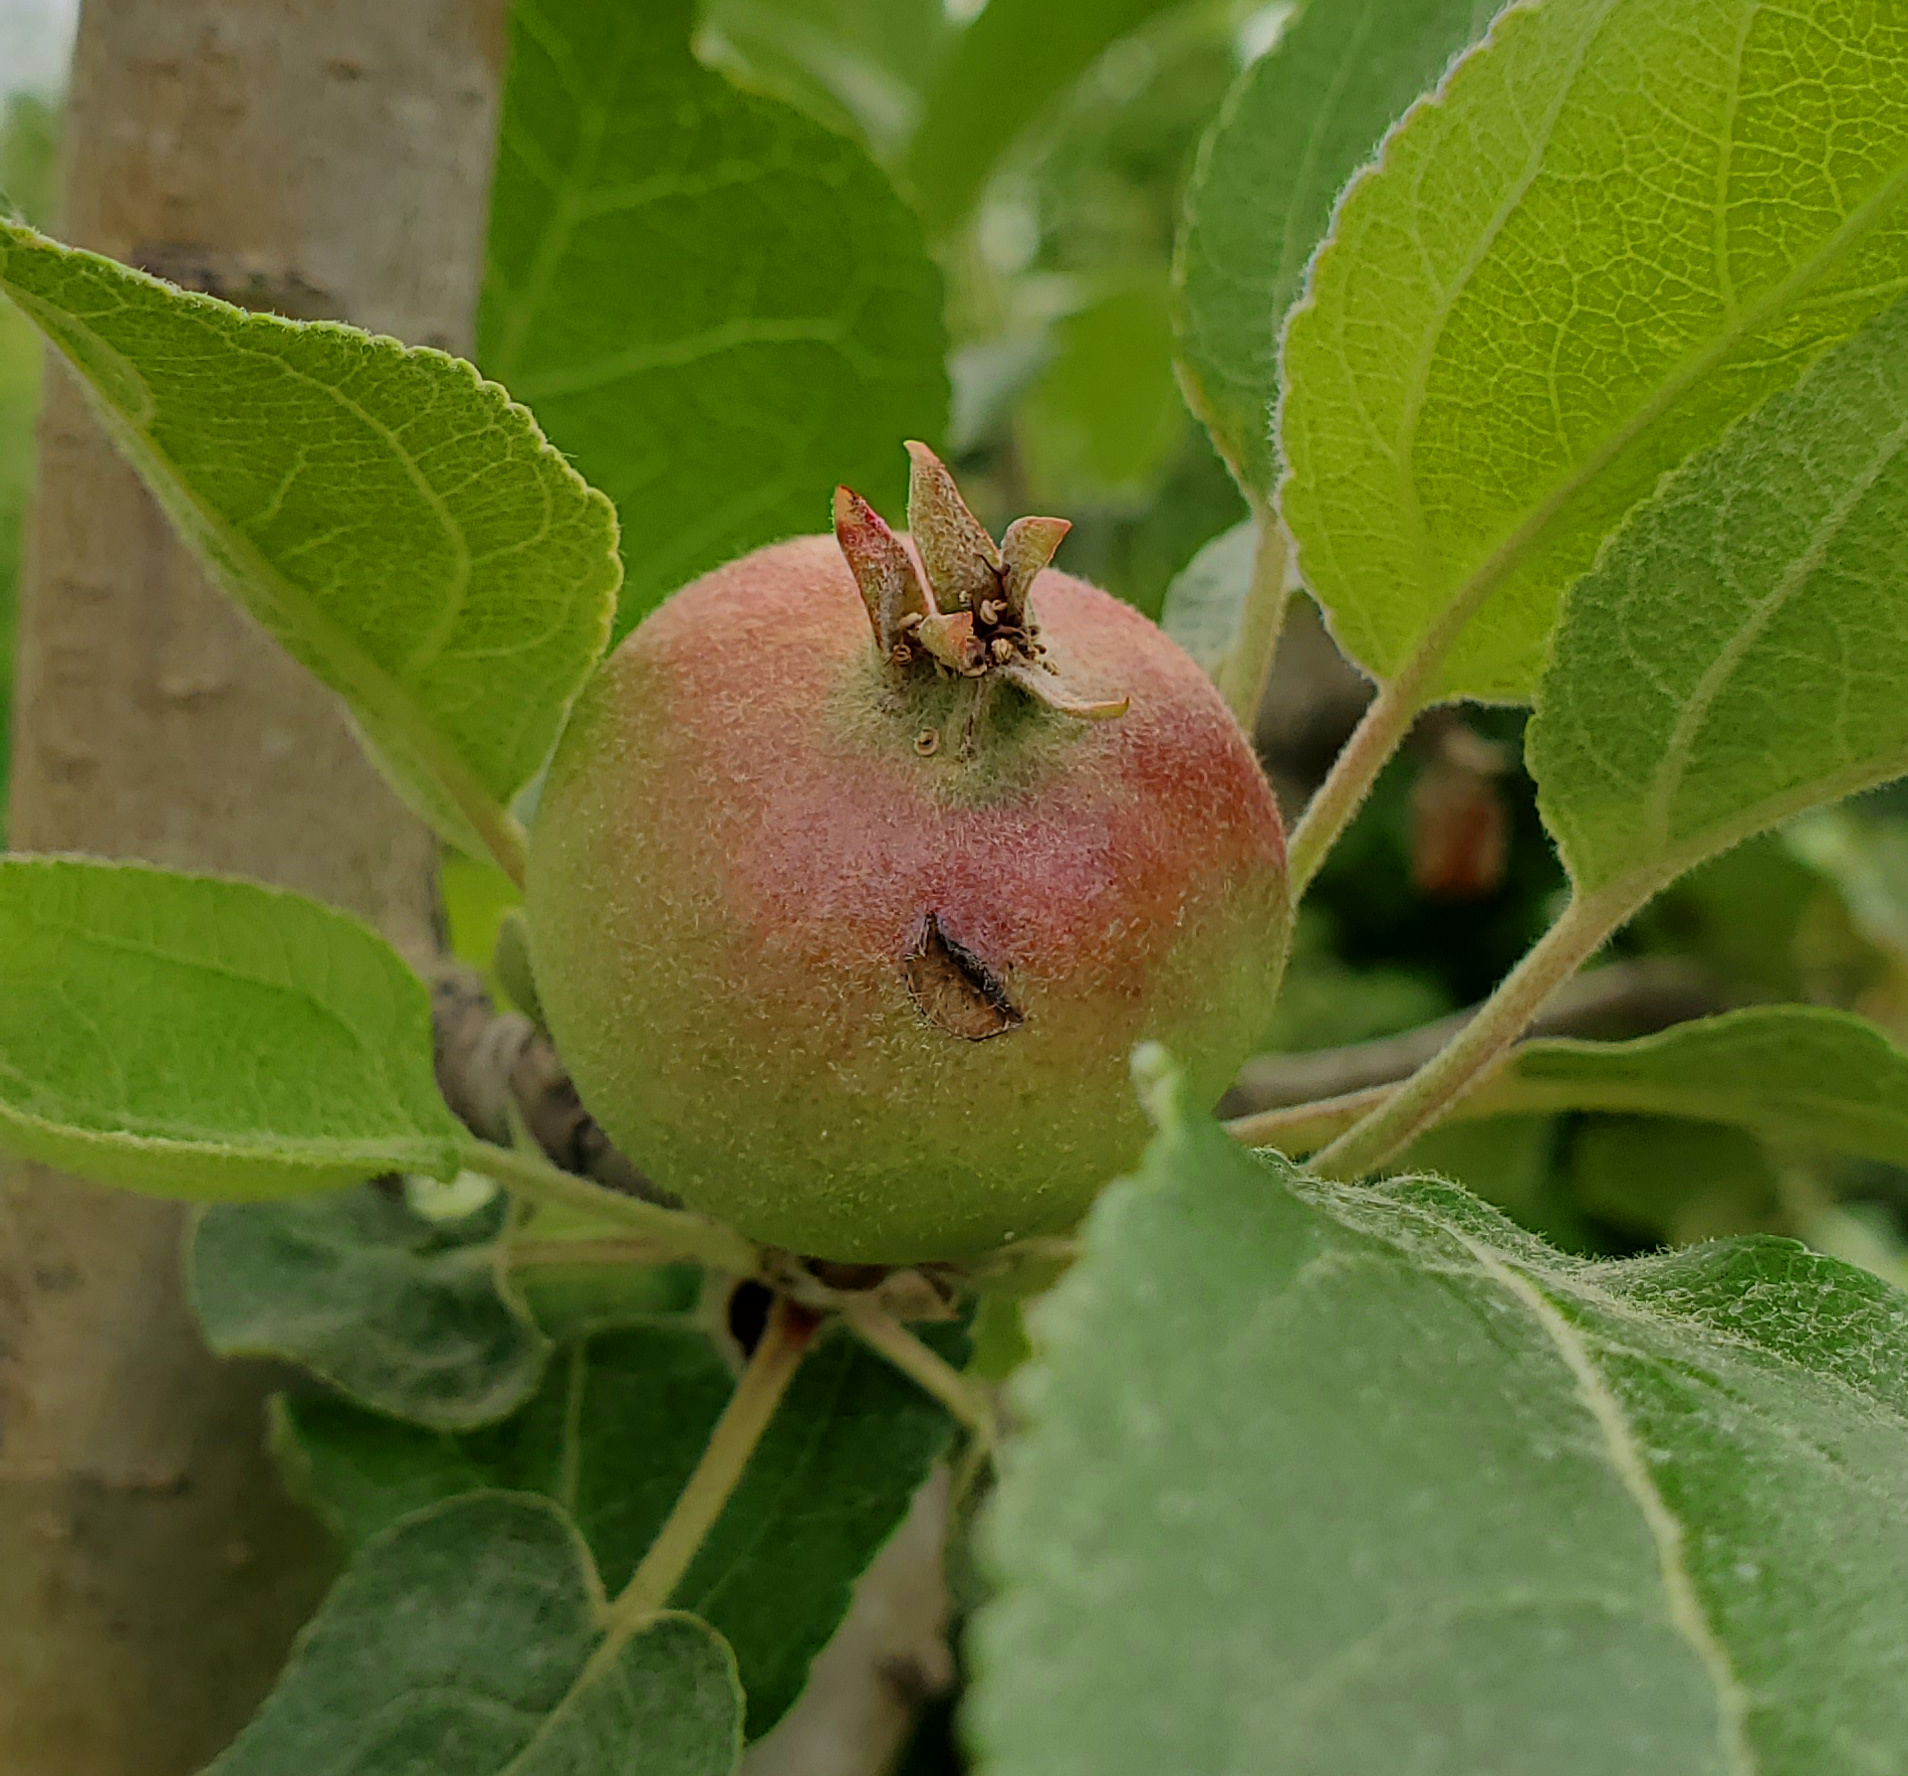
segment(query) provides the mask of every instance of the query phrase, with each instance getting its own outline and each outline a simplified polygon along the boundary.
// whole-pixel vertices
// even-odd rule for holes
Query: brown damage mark
[[[936,913],[929,911],[917,923],[903,962],[903,975],[916,1008],[933,1024],[962,1040],[979,1042],[1021,1027],[1025,1016],[1012,1000],[1003,981],[975,954],[946,934]]]

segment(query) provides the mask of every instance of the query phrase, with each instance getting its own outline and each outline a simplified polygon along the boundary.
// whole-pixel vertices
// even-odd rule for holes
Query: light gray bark
[[[329,1572],[323,1538],[280,1492],[261,1441],[261,1373],[210,1359],[182,1305],[178,1209],[21,1168],[0,1185],[0,1769],[12,1776],[183,1776],[216,1752],[261,1696]],[[478,277],[503,41],[503,0],[85,0],[69,103],[63,234],[79,243],[251,305],[345,319],[416,342],[467,348]],[[433,845],[362,759],[336,704],[210,588],[96,426],[68,376],[49,375],[22,593],[11,826],[21,848],[86,851],[270,879],[358,910],[416,957],[434,944]]]
[[[943,1468],[918,1492],[908,1517],[857,1584],[850,1613],[811,1669],[809,1683],[794,1709],[746,1754],[742,1776],[884,1776],[904,1748],[922,1703],[945,1692],[954,1681],[953,1657],[946,1640],[948,1600],[941,1559],[949,1520],[949,1476]]]

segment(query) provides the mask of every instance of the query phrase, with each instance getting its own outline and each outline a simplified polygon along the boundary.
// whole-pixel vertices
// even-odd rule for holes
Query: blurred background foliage
[[[0,721],[0,832],[4,831],[4,792],[11,726],[11,692],[16,586],[40,379],[40,348],[34,327],[12,306],[0,303]],[[42,92],[0,93],[0,192],[27,219],[45,225],[51,222],[58,132],[58,104]]]
[[[947,279],[953,398],[949,451],[976,508],[996,529],[1023,511],[1055,511],[1074,520],[1064,563],[1156,616],[1169,584],[1205,543],[1241,521],[1246,505],[1178,393],[1168,300],[1183,191],[1202,137],[1243,68],[1275,43],[1291,6],[1228,0],[704,0],[695,48],[706,64],[859,140],[916,203]],[[1380,1039],[1458,1010],[1485,994],[1554,913],[1562,881],[1518,762],[1519,710],[1436,712],[1391,767],[1307,900],[1285,996],[1267,1015],[1266,1048],[1298,1052]],[[1766,1146],[1706,1125],[1584,1115],[1510,1118],[1451,1127],[1425,1140],[1413,1158],[1459,1177],[1562,1246],[1612,1255],[1733,1230],[1772,1229],[1797,1235],[1902,1278],[1908,1173]],[[1908,1042],[1908,796],[1893,788],[1738,848],[1675,887],[1620,937],[1616,957],[1678,957],[1716,1008],[1760,1001],[1802,1001],[1857,1009]],[[1302,597],[1296,601],[1256,737],[1288,813],[1297,810],[1355,720],[1367,690]],[[8,649],[39,360],[24,320],[0,308],[0,644]],[[29,218],[52,226],[58,102],[42,85],[4,95],[0,186]],[[448,859],[444,891],[456,948],[486,965],[510,891],[487,867]]]

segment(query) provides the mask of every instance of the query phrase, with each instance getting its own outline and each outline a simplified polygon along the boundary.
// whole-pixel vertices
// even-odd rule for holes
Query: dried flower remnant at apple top
[[[1128,711],[1129,698],[1097,699],[1072,687],[1041,645],[1030,590],[1072,525],[1065,519],[1031,516],[1015,520],[998,544],[967,508],[946,466],[923,443],[908,443],[913,464],[909,508],[910,532],[925,570],[925,582],[899,539],[866,501],[846,487],[836,489],[834,512],[836,536],[864,597],[878,650],[902,679],[935,671],[975,681],[976,695],[962,739],[963,756],[971,753],[988,698],[999,682],[1009,682],[1060,714],[1086,720],[1115,719]],[[917,750],[930,756],[941,743],[934,729],[917,735]]]
[[[1064,1231],[1105,1183],[1135,1163],[1148,1133],[1128,1076],[1135,1043],[1161,1041],[1187,1068],[1192,1091],[1214,1103],[1261,1032],[1283,964],[1289,910],[1278,809],[1245,735],[1200,667],[1134,608],[1048,564],[1068,526],[1058,519],[1022,518],[995,546],[932,451],[914,444],[907,537],[846,488],[835,494],[835,532],[771,545],[703,576],[655,609],[598,669],[553,760],[530,845],[527,908],[535,980],[556,1042],[586,1105],[616,1144],[657,1184],[751,1238],[819,1259],[901,1265],[977,1257],[1012,1239]]]

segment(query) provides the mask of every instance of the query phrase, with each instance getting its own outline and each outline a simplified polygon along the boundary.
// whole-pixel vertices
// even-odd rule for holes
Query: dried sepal
[[[908,508],[909,528],[940,611],[977,608],[981,600],[1001,597],[1001,555],[991,536],[968,509],[949,470],[926,444],[911,440],[907,446],[912,462]]]
[[[912,627],[912,635],[929,656],[952,672],[965,677],[977,676],[985,670],[989,660],[986,648],[974,631],[974,614],[966,609],[942,614],[931,614]]]
[[[1048,564],[1072,525],[1066,519],[1030,516],[1018,519],[1007,529],[1000,546],[1001,561],[1000,597],[1015,624],[1025,626],[1028,619],[1028,593],[1035,578]]]
[[[1130,697],[1095,698],[1077,689],[1057,669],[1016,663],[1001,668],[1001,676],[1056,713],[1087,721],[1113,720],[1125,715],[1130,707]]]
[[[911,649],[909,620],[927,617],[932,610],[912,558],[887,524],[867,502],[845,486],[837,486],[834,498],[835,535],[866,604],[877,647],[884,657],[904,664],[908,656],[896,650]]]

